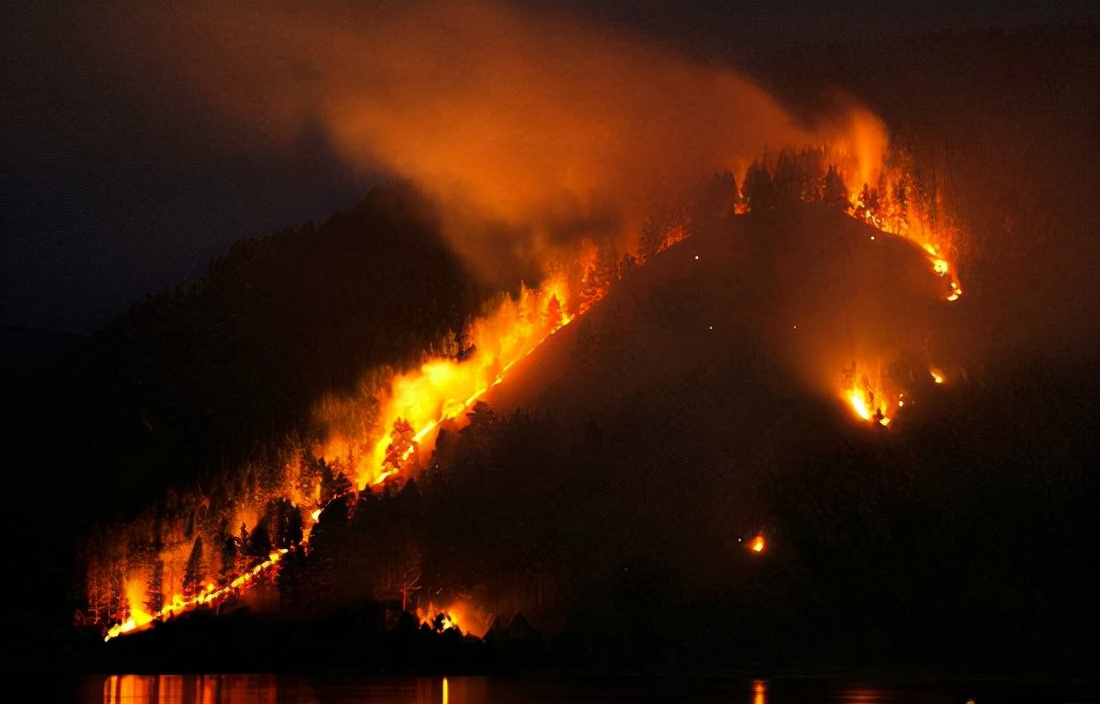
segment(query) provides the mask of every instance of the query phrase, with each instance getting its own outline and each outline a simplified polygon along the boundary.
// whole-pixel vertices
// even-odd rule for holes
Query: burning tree
[[[398,418],[395,422],[390,436],[391,440],[386,449],[382,470],[397,473],[402,466],[418,449],[418,443],[415,438],[415,432],[411,425],[404,419]]]

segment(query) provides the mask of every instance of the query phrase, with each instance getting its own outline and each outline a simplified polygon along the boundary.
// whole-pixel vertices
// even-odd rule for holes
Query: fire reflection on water
[[[296,677],[282,677],[272,674],[219,674],[215,675],[111,675],[103,679],[101,700],[96,690],[90,690],[84,700],[89,704],[100,701],[104,704],[280,704],[284,702],[299,704],[322,704],[313,688],[304,679]],[[446,677],[434,678],[414,678],[352,684],[347,691],[338,693],[337,701],[373,701],[377,698],[395,704],[470,704],[487,701],[487,685],[484,677],[466,677],[451,681]]]
[[[766,694],[767,690],[766,682],[763,680],[755,680],[753,683],[753,704],[767,704],[767,698]]]
[[[113,675],[106,678],[102,685],[103,704],[273,704],[287,699],[279,699],[280,689],[276,675]],[[297,693],[296,701],[308,703],[317,701],[303,690],[304,686],[296,683],[290,685]]]

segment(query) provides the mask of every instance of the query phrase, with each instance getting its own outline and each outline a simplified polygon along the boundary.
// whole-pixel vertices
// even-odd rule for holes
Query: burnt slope
[[[1096,617],[1082,565],[1096,545],[1098,526],[1087,507],[1096,488],[1094,432],[1085,417],[1066,408],[1095,409],[1096,370],[1039,359],[1017,366],[1010,375],[958,377],[942,388],[920,375],[908,387],[917,401],[887,429],[857,421],[835,396],[814,387],[800,347],[781,336],[789,315],[826,317],[828,325],[805,324],[820,345],[830,330],[843,347],[847,333],[832,324],[837,309],[868,310],[866,298],[878,291],[887,340],[924,321],[931,305],[937,318],[954,317],[942,338],[967,325],[966,308],[941,302],[926,258],[908,243],[851,254],[872,231],[849,218],[809,208],[777,218],[737,218],[672,248],[628,276],[584,318],[557,334],[498,386],[468,428],[440,440],[436,469],[424,476],[421,527],[427,564],[445,575],[447,588],[475,594],[487,609],[522,610],[573,647],[581,643],[592,662],[629,667],[642,663],[745,664],[927,668],[934,673],[1016,672],[1089,673]],[[799,258],[830,271],[854,257],[867,283],[853,286],[849,275],[816,280],[792,265]],[[743,541],[762,529],[771,546],[763,556],[747,553]]]

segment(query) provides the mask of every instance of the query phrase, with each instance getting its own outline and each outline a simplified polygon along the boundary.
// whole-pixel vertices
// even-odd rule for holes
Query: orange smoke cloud
[[[487,265],[486,246],[507,246],[516,257],[544,261],[554,245],[577,234],[620,232],[643,217],[648,207],[698,179],[728,167],[738,173],[767,150],[847,143],[877,163],[887,140],[875,118],[846,116],[812,132],[765,92],[731,69],[696,64],[652,42],[553,16],[490,4],[443,3],[383,8],[256,4],[227,9],[206,5],[156,13],[156,22],[128,17],[132,41],[143,41],[171,75],[176,75],[224,117],[249,123],[269,139],[293,141],[307,127],[321,127],[344,160],[358,168],[381,169],[409,178],[444,204],[452,243],[475,267]],[[474,220],[495,222],[508,236],[488,236],[489,229],[470,226]]]

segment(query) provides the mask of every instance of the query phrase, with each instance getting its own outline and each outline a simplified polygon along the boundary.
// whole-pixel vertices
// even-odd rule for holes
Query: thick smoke
[[[885,142],[877,120],[857,122],[846,116],[815,129],[799,123],[771,97],[732,69],[697,65],[652,42],[580,24],[562,15],[534,14],[510,7],[469,3],[421,4],[408,8],[322,5],[249,5],[226,9],[197,5],[148,17],[131,12],[120,23],[126,42],[136,42],[157,57],[168,78],[191,87],[199,100],[224,118],[248,123],[268,139],[293,141],[305,130],[322,129],[342,157],[358,169],[379,169],[411,179],[445,206],[448,236],[458,251],[483,272],[506,261],[546,261],[558,245],[588,234],[628,234],[650,208],[699,178],[727,167],[739,173],[767,150],[837,142],[851,135],[865,148],[867,124],[872,126],[871,141]]]

